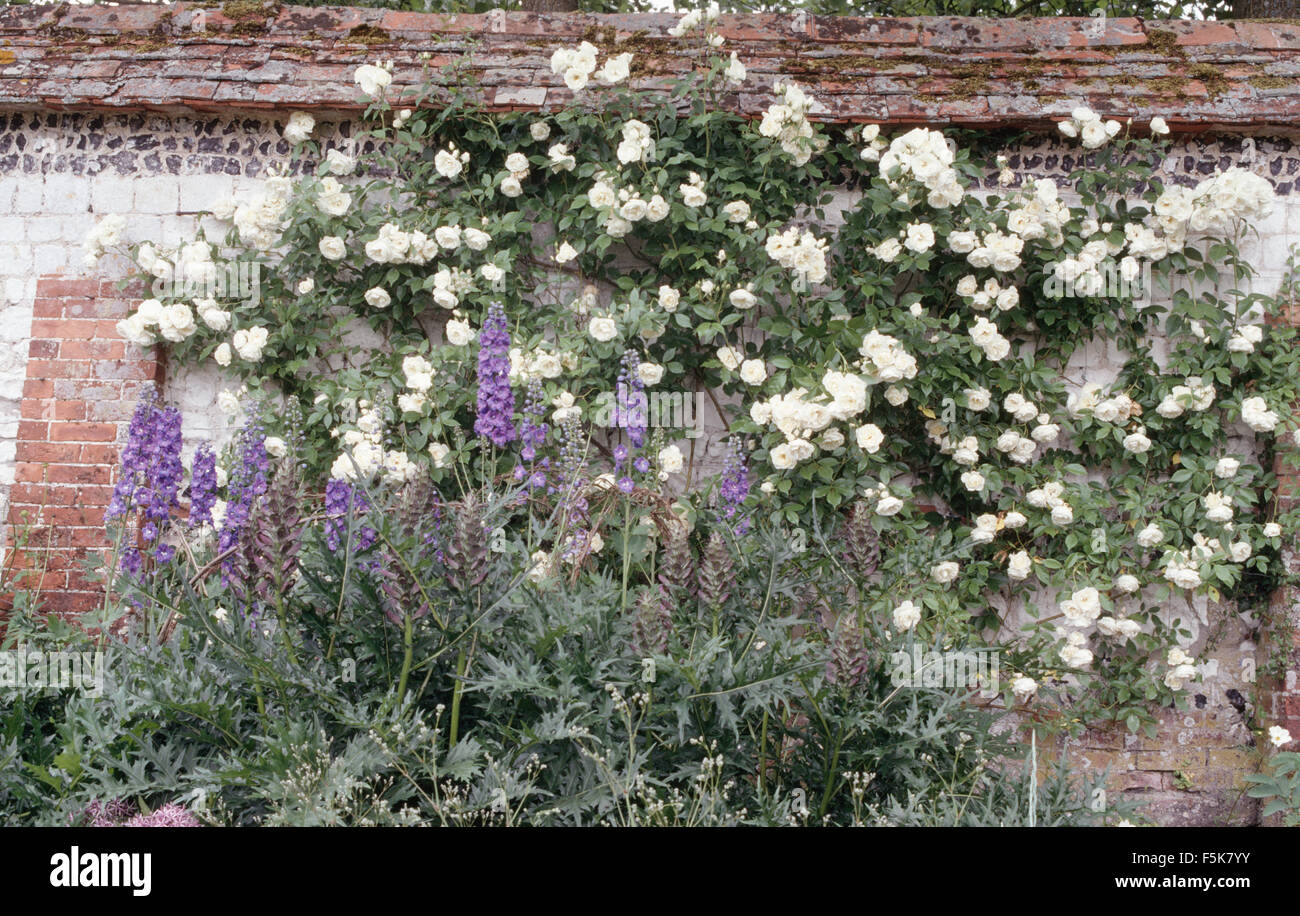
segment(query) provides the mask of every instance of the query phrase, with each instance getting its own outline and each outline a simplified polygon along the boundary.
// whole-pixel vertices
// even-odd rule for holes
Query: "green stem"
[[[624,499],[623,548],[622,580],[621,591],[621,610],[626,613],[628,605],[628,588],[630,568],[630,502]]]
[[[449,735],[449,747],[454,747],[458,740],[460,709],[467,654],[463,647],[458,653],[456,682],[454,687],[451,714],[451,719]]]
[[[411,614],[407,613],[404,617],[404,626],[403,639],[404,651],[402,667],[400,673],[397,693],[399,705],[404,698],[406,691],[413,658],[413,631]]]

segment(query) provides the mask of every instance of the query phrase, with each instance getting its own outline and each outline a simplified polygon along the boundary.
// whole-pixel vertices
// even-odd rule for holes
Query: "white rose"
[[[1138,534],[1136,538],[1140,546],[1145,548],[1149,548],[1157,545],[1164,540],[1164,535],[1162,530],[1156,525],[1152,523],[1143,528]]]
[[[268,337],[267,328],[258,326],[248,329],[242,329],[235,332],[232,342],[235,350],[242,359],[251,362],[258,362],[261,358],[263,349]]]
[[[676,473],[682,470],[684,463],[683,456],[679,448],[675,445],[669,445],[658,452],[658,461],[662,470],[668,473]]]
[[[1236,475],[1240,467],[1240,462],[1234,458],[1225,457],[1218,460],[1216,464],[1214,473],[1217,477],[1224,478],[1230,478]]]
[[[386,68],[368,64],[363,64],[357,68],[354,74],[354,80],[360,87],[362,92],[367,95],[373,97],[381,93],[384,88],[391,84],[392,77]]]
[[[954,581],[959,575],[959,566],[956,562],[946,561],[933,566],[931,570],[931,576],[936,583],[943,584],[948,584]]]
[[[751,215],[751,210],[749,204],[744,201],[737,200],[730,202],[723,206],[723,211],[729,221],[735,223],[742,223],[748,220]]]
[[[450,453],[450,447],[443,443],[435,442],[429,445],[427,449],[432,459],[435,468],[441,468],[446,466],[446,461],[447,457]]]
[[[1016,699],[1023,700],[1027,699],[1035,694],[1038,686],[1035,680],[1027,676],[1022,675],[1015,678],[1012,683],[1012,691],[1013,695]]]
[[[284,131],[284,137],[292,144],[298,144],[308,140],[315,125],[315,119],[307,112],[298,111],[291,114]]]
[[[637,368],[637,375],[640,381],[648,387],[656,385],[661,381],[665,371],[662,365],[649,362],[640,362]]]
[[[895,628],[902,632],[908,631],[916,627],[921,618],[921,609],[909,600],[895,607],[892,617]]]
[[[769,456],[773,467],[777,470],[787,470],[793,468],[796,463],[793,452],[788,443],[782,443],[772,449]]]
[[[356,162],[352,157],[335,149],[331,149],[326,154],[326,164],[330,173],[336,175],[349,175],[355,170]]]
[[[729,296],[729,300],[733,306],[739,309],[750,309],[757,303],[757,299],[751,291],[744,289],[736,289],[731,292]]]
[[[264,447],[266,451],[271,457],[278,458],[284,457],[287,453],[287,446],[285,442],[282,438],[274,436],[269,436],[264,439]]]
[[[750,359],[743,362],[740,368],[740,377],[746,384],[753,385],[760,385],[767,379],[767,371],[764,361],[760,359]]]
[[[229,343],[222,342],[214,351],[213,358],[222,367],[228,366],[232,359],[232,351]]]
[[[901,511],[904,506],[903,500],[892,495],[885,495],[879,499],[876,505],[876,513],[887,517],[896,515]]]
[[[238,394],[228,389],[224,389],[218,395],[217,402],[219,409],[228,416],[232,416],[240,411],[240,400]]]
[[[607,342],[613,340],[617,335],[617,325],[613,318],[605,316],[596,316],[589,321],[588,332],[592,338],[600,342]]]
[[[737,370],[743,360],[743,355],[736,348],[729,346],[723,346],[717,352],[717,357],[724,367],[732,371]]]
[[[335,236],[325,236],[320,241],[318,247],[320,252],[325,259],[336,261],[342,259],[346,253],[346,246],[342,238]]]
[[[379,287],[375,287],[368,290],[364,295],[365,301],[374,308],[380,309],[387,308],[391,303],[391,298],[387,291]]]
[[[856,442],[861,449],[870,454],[877,453],[883,442],[883,431],[874,424],[868,423],[858,428],[855,433]]]
[[[1016,580],[1023,580],[1027,578],[1032,570],[1032,559],[1026,551],[1021,550],[1009,555],[1007,569],[1009,578]]]

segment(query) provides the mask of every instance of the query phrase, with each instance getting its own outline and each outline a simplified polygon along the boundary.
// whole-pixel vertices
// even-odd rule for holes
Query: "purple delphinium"
[[[479,334],[480,347],[477,374],[477,417],[474,428],[477,434],[490,440],[499,448],[519,437],[513,421],[515,407],[514,394],[509,381],[510,361],[510,336],[504,311],[499,303],[492,303]]]
[[[585,483],[586,457],[586,444],[583,440],[579,422],[575,417],[569,416],[559,423],[559,471],[556,489],[560,492],[562,500],[581,503],[580,511],[586,512],[586,501],[581,496]]]
[[[540,379],[532,379],[528,387],[522,417],[520,436],[521,446],[520,454],[521,462],[516,468],[514,474],[516,480],[527,480],[530,490],[546,484],[545,468],[549,466],[549,460],[545,458],[538,460],[538,450],[546,444],[549,428],[545,420],[546,407],[542,385]]]
[[[139,513],[141,539],[152,547],[155,558],[164,563],[170,557],[170,551],[162,551],[158,544],[174,508],[179,506],[179,492],[184,472],[181,456],[181,416],[178,409],[161,405],[152,391],[141,398],[130,423],[127,442],[122,452],[120,475],[105,516],[108,521]],[[122,557],[123,567],[134,574],[139,571],[142,557],[131,548]]]
[[[212,524],[212,511],[217,498],[216,456],[210,444],[204,441],[197,447],[192,463],[190,490],[190,507],[188,523],[191,528]]]
[[[720,513],[723,520],[731,525],[733,532],[738,536],[748,531],[750,522],[743,505],[749,493],[750,485],[747,463],[739,439],[733,436],[727,442],[727,451],[718,491],[719,495]]]
[[[229,476],[227,510],[219,535],[219,551],[223,552],[234,546],[239,540],[255,501],[267,491],[270,461],[265,445],[265,431],[260,419],[255,417],[250,419],[240,431],[237,439],[235,464]],[[229,577],[230,570],[228,562],[223,568],[223,576]]]
[[[571,539],[562,555],[566,559],[582,553],[589,541],[589,534],[586,530],[588,502],[584,494],[586,483],[586,444],[582,436],[581,427],[576,417],[569,416],[559,423],[559,465],[556,489],[559,493],[562,513],[566,520],[566,525],[572,532]]]
[[[638,370],[641,361],[640,356],[635,350],[629,348],[623,352],[617,386],[617,396],[618,426],[625,429],[629,440],[634,448],[639,448],[644,444],[647,425],[647,400]]]
[[[336,553],[348,531],[352,514],[365,512],[369,507],[364,491],[341,479],[334,478],[327,483],[325,495],[325,509],[328,516],[325,526],[326,546]],[[359,551],[371,546],[377,537],[377,532],[368,525],[355,526],[355,549]]]

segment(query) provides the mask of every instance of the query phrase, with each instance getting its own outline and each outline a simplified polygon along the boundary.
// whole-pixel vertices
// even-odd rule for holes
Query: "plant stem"
[[[466,651],[463,647],[458,653],[456,682],[454,686],[451,713],[451,720],[449,734],[449,747],[454,747],[458,742],[460,708],[466,664]]]
[[[621,610],[626,613],[628,605],[628,589],[630,566],[630,501],[624,499],[623,546],[622,581],[621,590]]]
[[[404,699],[413,658],[413,630],[411,614],[407,613],[404,617],[404,626],[403,639],[404,651],[402,667],[400,673],[397,692],[399,705]]]

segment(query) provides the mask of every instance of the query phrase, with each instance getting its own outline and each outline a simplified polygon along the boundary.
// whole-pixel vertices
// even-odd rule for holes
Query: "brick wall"
[[[73,613],[97,599],[82,569],[101,562],[107,546],[102,523],[127,422],[143,385],[164,382],[160,361],[118,339],[113,326],[129,305],[113,285],[127,267],[108,258],[94,278],[81,269],[81,238],[100,216],[125,214],[128,241],[175,239],[192,235],[194,214],[257,187],[267,167],[288,159],[280,131],[289,110],[308,107],[321,117],[319,133],[335,145],[347,141],[358,103],[350,72],[361,60],[394,59],[398,87],[415,83],[425,53],[433,66],[461,57],[472,39],[483,49],[472,65],[493,108],[551,108],[572,98],[547,64],[553,46],[589,38],[609,48],[622,43],[639,56],[634,83],[652,90],[694,64],[695,53],[666,36],[674,17],[504,14],[450,17],[365,9],[240,6],[237,13],[177,3],[169,6],[9,7],[0,10],[0,515],[24,532],[32,549],[8,556],[58,613]],[[840,19],[800,15],[723,17],[719,29],[750,69],[751,80],[724,103],[750,114],[767,106],[772,82],[791,77],[812,88],[823,120],[1045,128],[1080,103],[1116,117],[1165,117],[1182,135],[1162,167],[1164,179],[1189,184],[1231,164],[1253,169],[1272,180],[1281,200],[1247,254],[1267,292],[1277,288],[1289,245],[1300,240],[1300,130],[1300,26],[1286,23],[1166,23],[1080,20]],[[1295,594],[1273,598],[1287,625],[1263,634],[1257,621],[1232,606],[1205,606],[1190,649],[1213,664],[1191,691],[1189,712],[1163,711],[1156,739],[1094,730],[1063,746],[1083,767],[1112,768],[1114,791],[1141,796],[1162,823],[1255,823],[1259,808],[1241,795],[1241,776],[1258,766],[1248,718],[1300,730],[1300,621]],[[223,437],[226,423],[214,403],[224,381],[216,368],[169,371],[164,394],[183,408],[185,440]],[[1078,151],[1048,133],[1005,150],[1018,173],[1063,178],[1077,165]],[[1257,692],[1243,673],[1242,660],[1262,664],[1275,646],[1288,658],[1281,678]],[[1107,383],[1116,368],[1101,349],[1081,353],[1080,379]],[[1300,469],[1279,468],[1287,494],[1300,494]]]
[[[130,304],[108,281],[48,277],[38,280],[32,312],[31,333],[16,440],[14,482],[10,489],[8,520],[30,548],[13,556],[15,568],[23,571],[19,581],[42,591],[48,611],[64,614],[83,610],[97,600],[97,586],[86,577],[87,565],[101,565],[107,545],[103,515],[111,497],[118,454],[134,404],[146,385],[161,382],[160,364],[153,352],[125,343],[116,332],[115,322],[126,315]]]

